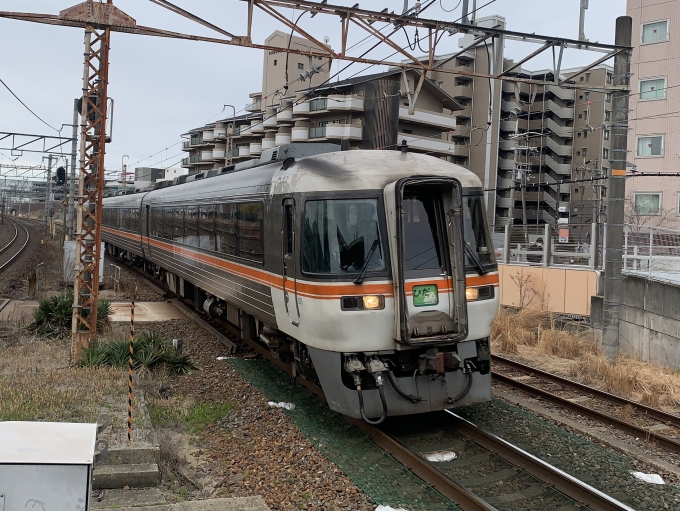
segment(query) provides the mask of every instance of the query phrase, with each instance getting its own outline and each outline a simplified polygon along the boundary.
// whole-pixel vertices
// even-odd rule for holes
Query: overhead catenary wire
[[[30,113],[43,123],[58,133],[61,130],[58,130],[45,121],[39,116],[19,98],[7,84],[0,78],[0,83],[18,100]]]

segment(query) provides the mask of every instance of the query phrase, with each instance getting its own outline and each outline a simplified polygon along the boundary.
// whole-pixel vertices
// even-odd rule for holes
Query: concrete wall
[[[647,278],[627,275],[622,281],[622,303],[620,313],[620,352],[633,358],[674,368],[680,370],[680,285],[647,279]],[[602,329],[602,297],[593,295],[591,323],[594,328]]]

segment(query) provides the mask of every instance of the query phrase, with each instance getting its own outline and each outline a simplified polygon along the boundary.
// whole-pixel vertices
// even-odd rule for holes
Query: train
[[[484,402],[491,398],[490,328],[499,306],[499,275],[485,210],[482,182],[468,169],[431,156],[410,152],[405,144],[398,150],[348,150],[347,144],[296,143],[262,151],[261,158],[153,185],[153,189],[103,198],[102,238],[110,255],[131,262],[165,282],[171,291],[193,302],[195,309],[233,325],[244,338],[255,340],[291,368],[292,374],[320,384],[331,410],[376,424],[392,416],[417,414]]]

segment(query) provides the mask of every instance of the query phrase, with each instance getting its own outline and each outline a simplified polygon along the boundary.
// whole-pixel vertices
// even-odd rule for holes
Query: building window
[[[582,76],[578,77],[580,78],[580,81],[584,81],[584,77]]]
[[[578,116],[579,119],[582,119],[583,118],[583,114],[579,113]]]
[[[680,192],[678,192],[677,197],[677,208],[676,212],[679,216],[680,214]]]
[[[634,193],[634,212],[641,215],[661,215],[661,193]]]
[[[606,82],[609,84],[613,83],[612,82],[612,74],[608,73],[607,72],[606,78]]]
[[[605,101],[607,102],[611,102],[612,98],[612,93],[606,93],[605,96]]]
[[[665,99],[666,95],[666,78],[656,78],[652,79],[640,80],[640,92],[639,96],[640,100],[655,99]]]
[[[667,41],[668,39],[668,20],[645,24],[642,25],[642,43],[653,43]]]
[[[581,132],[578,132],[577,134],[577,138],[581,138],[582,135]]]
[[[605,159],[609,159],[609,149],[605,148],[603,150],[603,158]]]
[[[325,110],[327,109],[327,98],[321,98],[317,99],[313,99],[310,103],[310,111],[314,111]]]
[[[273,66],[277,66],[277,59],[274,59],[273,64]]]
[[[304,68],[304,64],[302,63],[297,63],[299,64],[297,66],[299,70],[303,70]]]
[[[588,130],[583,130],[583,137],[584,139],[588,137]]]
[[[591,93],[587,92],[585,94],[585,100],[588,101],[590,96],[590,94]]]
[[[576,155],[577,153],[577,156],[579,156],[581,155],[581,151],[577,151]]]
[[[662,156],[663,150],[663,135],[655,135],[653,136],[641,136],[637,138],[637,151],[636,155],[639,157],[658,157]]]
[[[584,158],[587,156],[587,148],[582,148],[581,153]]]
[[[603,132],[604,136],[604,140],[609,140],[610,136],[610,131],[608,130],[606,130]]]
[[[579,99],[582,100],[583,99],[583,95],[579,95]]]
[[[585,80],[586,82],[590,82],[590,79],[591,73],[585,73]]]
[[[605,111],[605,116],[604,120],[606,121],[610,121],[611,119],[611,111]]]

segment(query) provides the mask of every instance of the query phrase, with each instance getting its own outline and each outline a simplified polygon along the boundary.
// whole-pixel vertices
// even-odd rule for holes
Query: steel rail
[[[30,235],[27,229],[22,225],[17,222],[16,221],[16,225],[20,226],[24,230],[26,234],[26,241],[18,251],[6,262],[0,266],[0,272],[7,268],[10,264],[16,260],[26,248],[30,240]]]
[[[675,415],[601,390],[589,387],[585,385],[566,378],[555,375],[527,365],[519,363],[497,355],[491,355],[492,361],[499,363],[530,375],[534,375],[538,377],[574,390],[592,395],[600,399],[616,405],[628,406],[632,406],[636,411],[661,422],[670,423],[680,428],[680,416]],[[492,375],[495,377],[499,374],[493,370]]]
[[[538,479],[552,486],[558,491],[578,502],[582,503],[594,511],[635,511],[634,509],[580,480],[493,434],[483,431],[472,423],[449,410],[445,411],[455,419],[454,429],[479,445],[525,471]]]
[[[14,235],[12,239],[8,244],[1,248],[0,249],[0,254],[4,253],[5,249],[6,250],[14,243],[18,236],[18,231],[16,223],[10,220],[10,222],[14,228]]]
[[[602,412],[600,412],[552,393],[519,381],[507,376],[494,373],[493,377],[496,381],[542,398],[601,423],[615,427],[620,430],[639,438],[644,438],[677,453],[680,453],[680,442],[644,428],[624,421],[612,415]]]

